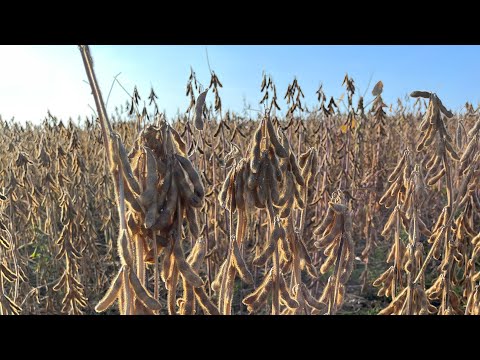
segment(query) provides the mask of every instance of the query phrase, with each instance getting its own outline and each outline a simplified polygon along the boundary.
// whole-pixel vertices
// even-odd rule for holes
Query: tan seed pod
[[[3,233],[0,233],[0,246],[7,250],[7,251],[11,249],[11,240],[6,237],[1,234]]]
[[[465,229],[465,233],[473,238],[474,237],[475,237],[477,233],[474,230],[470,225],[469,222],[465,216],[463,216],[462,219],[461,224],[464,229]]]
[[[19,315],[22,310],[19,306],[15,304],[16,303],[5,294],[3,294],[3,299],[0,299],[1,300],[3,300],[0,307],[0,312],[4,315],[12,314],[15,315]]]
[[[159,254],[162,249],[167,247],[169,243],[168,242],[168,238],[163,235],[157,235],[156,234],[155,239],[157,246],[157,255]],[[155,263],[154,256],[154,252],[153,245],[145,255],[144,261],[149,264],[153,264]]]
[[[442,210],[443,215],[441,214],[442,215],[438,217],[437,221],[432,229],[432,234],[436,234],[437,232],[440,228],[445,222],[446,208],[444,208],[443,212]],[[433,238],[431,242],[431,240],[429,240],[429,243],[432,243],[433,241]]]
[[[146,158],[147,172],[145,186],[145,191],[138,197],[138,201],[144,208],[148,208],[151,204],[155,202],[157,193],[156,188],[158,180],[157,167],[157,162],[152,150],[147,147],[144,147]]]
[[[137,223],[137,220],[133,212],[129,211],[127,213],[127,229],[129,230],[131,235],[135,235],[141,232],[141,228],[140,224]]]
[[[220,290],[221,283],[223,278],[226,274],[225,274],[227,266],[228,260],[228,258],[224,260],[224,261],[221,265],[217,273],[217,275],[213,282],[212,281],[211,287],[214,292],[218,293]]]
[[[250,313],[257,310],[264,305],[273,286],[273,282],[272,271],[270,271],[264,278],[264,279],[258,288],[252,293],[245,297],[242,301],[243,304],[247,306],[247,309]]]
[[[307,150],[307,151],[300,155],[298,160],[299,162],[299,166],[302,168],[306,167],[305,166],[305,164],[311,153],[313,148],[311,148]]]
[[[389,291],[389,288],[384,284],[379,290],[377,293],[378,298],[379,297],[384,297],[382,296],[388,297],[387,295],[387,291]]]
[[[225,205],[227,210],[229,210],[232,214],[236,209],[236,201],[235,190],[234,177],[231,182],[227,191],[226,203]],[[235,175],[234,173],[233,178]]]
[[[279,206],[278,204],[280,201],[280,195],[277,181],[275,176],[274,175],[274,171],[273,167],[270,162],[266,162],[265,167],[266,165],[265,174],[265,180],[267,187],[271,199],[273,204]]]
[[[423,221],[420,217],[417,217],[417,223],[419,227],[419,231],[424,235],[427,237],[430,237],[432,234]]]
[[[467,147],[462,155],[461,159],[460,157],[460,162],[463,164],[471,155],[474,151],[475,147],[476,147],[477,139],[476,137],[473,137],[468,144]]]
[[[426,130],[427,132],[428,127],[431,126],[430,121],[431,115],[430,117],[431,112],[431,108],[429,107],[420,125],[420,130],[423,134]]]
[[[445,108],[445,107],[442,102],[438,98],[438,103],[440,110],[447,118],[451,118],[453,117],[453,113]]]
[[[117,135],[116,140],[116,145],[117,149],[123,176],[125,179],[128,186],[134,195],[138,197],[140,193],[140,189],[139,185],[137,181],[133,175],[131,167],[127,153],[121,140]]]
[[[462,254],[460,253],[458,249],[455,249],[454,254],[454,258],[457,263],[461,264],[464,258]]]
[[[280,226],[280,234],[278,235],[275,234],[275,236],[279,236],[279,238],[281,241],[281,246],[284,252],[285,252],[284,256],[287,261],[289,261],[292,253],[293,253],[293,249],[288,237],[286,235],[285,231],[284,231],[282,226]],[[274,236],[273,232],[271,236]]]
[[[195,127],[199,130],[203,130],[204,128],[203,113],[203,109],[205,102],[208,89],[204,91],[198,96],[195,106],[195,114],[194,121]]]
[[[399,189],[401,188],[401,179],[399,178],[397,178],[397,180],[391,184],[387,190],[379,201],[380,206],[381,205],[384,205],[389,197],[394,197]]]
[[[476,283],[477,282],[480,280],[480,272],[479,272],[476,274],[471,278],[472,282]]]
[[[349,256],[345,261],[345,269],[341,272],[339,281],[340,281],[341,284],[346,284],[348,281],[353,271],[354,267],[354,258],[353,256]]]
[[[165,204],[164,203],[166,199],[170,189],[172,181],[172,171],[168,171],[163,180],[158,183],[157,190],[158,190],[157,197],[157,203],[159,207],[159,211]]]
[[[426,148],[430,146],[435,140],[436,136],[438,132],[436,127],[432,126],[429,129],[429,131],[427,131],[425,139],[423,143],[423,148]]]
[[[196,214],[194,209],[193,208],[189,206],[185,206],[185,218],[186,216],[189,231],[193,239],[198,239],[199,235],[199,231]]]
[[[119,254],[119,255],[122,265],[127,266],[133,266],[134,263],[128,242],[127,234],[126,230],[124,230],[120,232],[117,242],[117,246]]]
[[[250,172],[248,176],[247,185],[247,186],[249,190],[254,190],[258,185],[259,174],[257,173]]]
[[[310,173],[311,171],[311,176],[314,177],[319,173],[319,169],[318,168],[320,164],[318,160],[318,154],[316,149],[312,148],[312,152],[311,155],[312,159],[312,163]]]
[[[274,252],[277,244],[275,240],[274,242],[271,238],[269,242],[262,252],[258,256],[254,258],[253,263],[253,265],[257,266],[261,266],[265,265],[265,264],[272,255]]]
[[[328,244],[323,251],[323,254],[328,257],[333,256],[335,256],[340,244],[340,241],[333,241]]]
[[[183,290],[183,296],[181,305],[179,307],[179,314],[184,315],[193,315],[195,312],[195,297],[193,287],[189,285],[187,280],[182,276]]]
[[[245,168],[242,163],[242,165],[236,173],[234,178],[235,198],[236,208],[241,210],[245,210],[244,189],[244,183],[243,183]]]
[[[280,168],[280,164],[276,156],[275,155],[274,149],[271,147],[269,147],[268,152],[270,163],[273,168],[274,174],[277,181],[280,182],[282,181],[282,172]]]
[[[435,282],[426,292],[427,295],[429,300],[435,300],[440,298],[443,289],[442,282],[442,277],[439,277]]]
[[[328,280],[327,284],[325,287],[319,300],[319,302],[324,303],[328,303],[329,299],[334,287],[333,278],[330,276]]]
[[[129,279],[136,296],[146,307],[152,310],[157,311],[161,310],[161,306],[159,302],[150,295],[140,282],[137,276],[134,272],[130,270],[129,273]]]
[[[393,276],[394,267],[392,265],[391,267],[387,269],[384,273],[381,274],[379,278],[378,278],[373,282],[373,286],[376,287],[377,287],[383,284],[382,283],[386,282],[389,277]]]
[[[388,306],[379,312],[379,315],[392,315],[394,313],[395,309],[395,307],[393,303],[390,303]]]
[[[385,225],[381,234],[384,237],[386,237],[392,228],[395,223],[395,220],[398,209],[397,210],[397,206],[392,212],[389,217]]]
[[[334,223],[330,231],[326,234],[324,233],[323,237],[314,243],[315,247],[320,248],[322,248],[326,246],[332,242],[337,236],[341,235],[341,234],[343,230],[343,219],[339,216],[335,216]]]
[[[173,179],[176,183],[177,188],[180,196],[187,204],[196,208],[201,208],[203,205],[202,201],[191,189],[186,179],[185,174],[178,163],[174,163],[173,168]]]
[[[248,189],[248,188],[245,183],[244,189],[245,199],[245,203],[248,208],[249,209],[253,209],[256,205],[256,194],[254,194],[254,191]]]
[[[280,243],[278,248],[280,261],[283,265],[282,266],[282,271],[288,271],[292,257],[291,255],[292,253],[288,240],[284,238],[281,238],[282,241]]]
[[[239,247],[236,241],[232,241],[232,245],[233,249],[232,253],[233,257],[233,262],[238,273],[240,277],[245,283],[249,284],[253,284],[253,277],[251,273],[248,269],[245,262],[242,257],[241,254]]]
[[[480,196],[476,193],[478,192],[473,191],[472,196],[472,202],[474,206],[478,213],[479,211],[480,213]]]
[[[231,315],[231,308],[233,297],[233,284],[235,280],[236,274],[236,269],[232,262],[230,257],[230,262],[228,267],[226,269],[226,279],[222,284],[220,288],[220,294],[223,294],[223,297],[220,299],[219,304],[220,311],[225,315]],[[222,290],[222,285],[224,287]]]
[[[441,159],[437,154],[433,154],[429,161],[425,164],[425,168],[430,171],[431,170],[437,166],[440,163]]]
[[[6,265],[0,264],[0,271],[1,277],[2,275],[4,279],[11,283],[15,281],[17,279],[17,275],[11,270]]]
[[[294,192],[294,197],[296,206],[300,209],[304,209],[305,208],[305,204],[301,196],[298,186],[294,184],[293,188]]]
[[[314,235],[319,235],[324,233],[324,232],[331,223],[335,215],[333,208],[329,205],[325,214],[324,218],[322,222],[318,227],[314,229]]]
[[[396,166],[388,178],[389,183],[390,182],[393,182],[397,177],[399,175],[402,168],[405,163],[406,159],[407,152],[404,152],[403,155],[398,162]]]
[[[474,126],[470,129],[467,135],[469,136],[467,137],[473,137],[478,134],[478,133],[480,129],[480,123],[477,121]]]
[[[301,265],[303,271],[303,266],[307,264],[312,264],[312,260],[308,252],[305,244],[303,240],[295,235],[294,233],[293,236],[288,235],[288,237],[292,239],[292,243],[294,240],[296,245],[297,245],[297,249],[299,253],[299,257],[301,258]]]
[[[163,206],[160,210],[159,215],[156,222],[152,227],[153,230],[165,230],[169,228],[171,224],[172,218],[174,215],[177,207],[178,193],[176,182],[172,181],[169,191],[167,195],[168,196]]]
[[[155,202],[150,205],[145,214],[145,225],[146,229],[150,229],[155,223],[157,221],[158,215],[158,206],[156,202]]]
[[[408,259],[404,266],[404,269],[407,274],[411,273],[412,271],[413,265],[413,261],[410,259]]]
[[[218,196],[218,200],[219,200],[221,206],[224,207],[226,206],[227,197],[228,193],[228,189],[230,188],[231,184],[234,180],[235,167],[232,167],[229,171],[224,182],[223,182],[221,190]]]
[[[472,237],[471,243],[474,245],[480,244],[480,233],[477,235],[473,238]]]
[[[320,268],[320,272],[321,274],[325,274],[336,261],[337,260],[336,256],[332,254],[327,258]]]
[[[275,153],[281,158],[287,158],[288,156],[288,152],[280,143],[276,134],[272,123],[269,117],[267,117],[266,122],[268,132],[270,141],[275,150]]]
[[[172,242],[170,241],[167,245],[164,250],[164,256],[162,265],[161,276],[161,277],[165,284],[170,277],[172,268],[172,263],[174,263],[173,257],[173,253]]]
[[[298,309],[294,309],[286,307],[286,308],[281,311],[280,314],[281,315],[287,315],[285,316],[291,315],[295,315],[297,310]]]
[[[172,261],[172,268],[170,272],[171,275],[167,281],[167,307],[169,315],[173,315],[177,313],[176,311],[175,304],[177,286],[178,278],[179,271],[175,265],[175,261]]]
[[[345,286],[342,284],[340,284],[338,288],[338,291],[336,299],[336,307],[338,308],[343,304],[343,300],[345,295]]]
[[[284,189],[277,202],[274,201],[274,204],[280,207],[284,206],[285,204],[288,200],[293,198],[294,194],[294,185],[295,187],[293,176],[289,171],[285,176],[285,181],[286,181]]]
[[[310,155],[303,167],[300,164],[301,170],[301,174],[304,179],[306,184],[308,185],[313,174],[313,170],[312,172],[313,167],[313,163],[314,157],[315,157],[313,152],[310,152],[311,157]]]
[[[447,151],[450,156],[453,160],[459,161],[460,159],[459,155],[458,154],[454,149],[451,143],[447,141],[444,142]]]
[[[282,239],[286,239],[286,233],[285,228],[281,225],[280,221],[277,221],[275,220],[274,228],[271,234],[271,241],[275,242],[275,243]]]
[[[256,192],[260,206],[266,205],[267,201],[268,191],[266,184],[266,171],[268,164],[262,162],[262,165],[258,173],[259,175],[259,179],[258,186],[254,191],[253,189],[254,193]],[[256,205],[256,206],[260,208],[260,207]]]
[[[175,155],[180,164],[187,174],[192,184],[193,184],[194,192],[200,199],[202,201],[205,195],[204,188],[202,182],[198,173],[194,168],[192,164],[189,159],[178,154]]]
[[[347,213],[348,209],[345,205],[338,203],[329,202],[329,205],[337,215],[344,215]]]
[[[138,213],[143,212],[142,208],[139,203],[136,199],[134,194],[131,191],[128,186],[124,188],[124,197],[126,202],[129,207],[129,208]]]
[[[132,313],[136,315],[155,315],[155,312],[152,310],[148,308],[137,298],[135,298],[133,306],[134,311],[133,309]]]
[[[188,282],[190,284],[194,287],[199,287],[203,286],[203,282],[201,278],[194,272],[190,265],[186,262],[183,250],[182,248],[179,234],[176,234],[176,230],[173,230],[174,235],[173,236],[174,243],[173,244],[173,251],[175,258],[176,265],[179,271],[182,275]]]
[[[299,307],[299,305],[297,301],[293,298],[289,291],[284,277],[281,271],[278,277],[279,281],[279,290],[281,299],[283,299],[288,307],[294,309]]]
[[[252,173],[256,173],[259,171],[261,159],[261,148],[262,132],[262,128],[261,124],[257,130],[256,129],[255,136],[255,140],[250,156],[250,169]]]
[[[195,288],[193,289],[197,300],[200,306],[204,312],[208,315],[220,315],[220,313],[217,308],[210,299],[206,293],[204,287],[198,287],[200,288]]]
[[[355,257],[354,246],[353,241],[349,235],[346,235],[344,239],[345,243],[344,244],[344,261],[343,266],[344,268],[341,274],[339,279],[342,284],[346,284],[352,273],[354,268],[354,261]]]
[[[305,301],[309,306],[313,308],[321,311],[325,311],[327,306],[326,305],[326,304],[320,302],[312,296],[306,287],[303,283],[299,286],[301,286],[301,290]]]
[[[309,276],[314,279],[318,278],[319,275],[316,269],[310,261],[310,263],[305,261],[305,268]],[[301,263],[302,265],[302,262]]]
[[[289,161],[291,168],[293,174],[298,185],[303,186],[301,187],[305,186],[305,182],[303,177],[302,176],[299,168],[298,167],[296,159],[294,154],[292,153],[290,153]]]
[[[180,135],[175,128],[171,127],[170,130],[173,137],[174,141],[177,146],[177,149],[184,155],[186,154],[186,150],[187,151],[185,142],[182,140]]]
[[[198,273],[206,255],[206,243],[205,239],[201,238],[196,241],[196,242],[189,255],[187,259],[187,261],[191,266],[194,271]]]
[[[429,125],[425,132],[424,131],[423,135],[416,148],[416,151],[419,152],[423,150],[425,146],[424,147],[427,138],[433,135],[435,135],[436,131],[435,127],[433,125]]]

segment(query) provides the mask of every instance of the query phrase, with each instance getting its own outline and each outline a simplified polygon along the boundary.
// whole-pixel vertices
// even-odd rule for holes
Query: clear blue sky
[[[448,108],[458,112],[468,100],[476,107],[480,100],[480,46],[257,46],[208,46],[210,64],[224,85],[221,94],[224,108],[242,112],[244,99],[256,109],[261,96],[259,87],[263,69],[272,75],[282,99],[279,104],[285,110],[283,96],[288,85],[296,76],[305,93],[307,106],[312,107],[316,102],[315,92],[322,82],[327,96],[339,97],[345,90],[340,86],[346,72],[353,77],[361,93],[365,92],[369,79],[373,75],[369,93],[378,79],[384,82],[384,98],[387,104],[395,103],[398,97],[402,98],[413,90],[423,89],[437,92]],[[43,119],[49,109],[53,115],[65,119],[93,115],[89,106],[94,106],[80,54],[76,46],[0,46],[0,113],[4,119],[30,120],[35,123]],[[204,46],[91,46],[95,67],[105,100],[115,75],[121,72],[119,80],[131,95],[134,85],[138,86],[142,100],[147,100],[151,85],[156,90],[160,110],[165,109],[168,117],[174,116],[179,108],[182,113],[186,110],[189,101],[185,95],[185,88],[191,65],[196,72],[198,79],[206,86],[210,81]],[[119,86],[115,84],[108,105],[108,111],[112,114],[115,105],[123,104],[130,98]]]

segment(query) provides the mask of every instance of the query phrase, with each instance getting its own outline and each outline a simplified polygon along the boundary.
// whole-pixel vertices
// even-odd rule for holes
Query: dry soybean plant
[[[319,301],[328,305],[327,314],[332,315],[336,313],[341,306],[344,300],[346,288],[346,284],[353,270],[355,254],[354,245],[352,237],[352,219],[351,212],[346,204],[343,194],[339,191],[333,194],[331,201],[328,204],[328,209],[322,222],[313,232],[321,238],[316,241],[314,245],[323,252],[326,258],[321,267],[320,271],[323,275],[333,268],[333,272],[330,276]]]
[[[421,163],[425,168],[423,172],[418,162],[409,181],[406,151],[388,179],[393,182],[381,200],[388,207],[396,200],[396,206],[385,226],[384,235],[391,229],[395,228],[395,241],[387,261],[394,260],[394,265],[381,275],[373,285],[382,286],[378,295],[392,296],[392,303],[379,314],[438,314],[443,315],[468,313],[473,310],[473,299],[476,289],[475,260],[476,262],[474,220],[476,204],[478,169],[478,154],[474,155],[472,148],[476,146],[475,132],[470,133],[470,140],[461,158],[455,148],[455,142],[449,134],[444,118],[451,119],[454,115],[445,108],[441,101],[435,94],[422,91],[415,91],[410,96],[429,99],[427,110],[420,126],[421,134],[416,150],[420,155],[433,146],[435,150],[423,157]],[[444,205],[430,230],[420,216],[419,210],[429,194],[427,189],[443,188],[445,192]],[[431,262],[436,262],[437,277],[431,280],[431,285],[426,288],[426,278],[425,271]],[[400,230],[406,231],[409,239],[407,248],[400,240]],[[425,257],[420,235],[425,236],[430,247]],[[457,145],[463,144],[457,135]],[[399,175],[403,166],[403,180]],[[402,270],[407,274],[405,283]],[[462,303],[466,304],[466,309],[462,310]]]
[[[305,181],[296,159],[284,134],[281,142],[268,113],[258,125],[247,158],[243,158],[230,171],[220,193],[220,201],[232,212],[237,208],[237,230],[236,237],[232,237],[231,251],[224,265],[223,273],[219,272],[219,281],[226,285],[231,284],[236,272],[228,269],[236,269],[244,281],[251,282],[250,272],[243,265],[243,258],[234,254],[239,253],[235,239],[241,244],[245,219],[244,212],[266,209],[268,217],[266,236],[261,251],[258,245],[255,249],[256,253],[252,263],[256,267],[264,267],[263,280],[251,294],[242,299],[249,312],[259,311],[265,304],[272,293],[272,315],[295,313],[299,307],[298,299],[303,299],[303,293],[308,291],[302,286],[300,272],[306,265],[314,272],[309,255],[303,242],[293,228],[293,207],[304,208],[304,203],[301,194]],[[225,302],[220,292],[220,305]],[[289,283],[287,273],[292,273]],[[282,312],[281,305],[286,306]],[[305,173],[309,170],[305,165]],[[267,266],[271,260],[271,267]],[[311,166],[311,161],[307,163]]]
[[[13,241],[11,231],[11,227],[9,226],[8,217],[4,214],[4,210],[7,199],[6,195],[0,192],[0,315],[16,314],[18,315],[22,310],[17,302],[16,298],[18,295],[18,283],[19,275],[9,267],[7,259],[8,252],[12,252]],[[8,291],[7,283],[13,284],[12,289]],[[11,256],[15,256],[13,253]]]
[[[152,314],[162,309],[158,300],[159,286],[159,269],[161,266],[161,277],[168,292],[168,310],[171,315],[178,312],[182,314],[193,314],[195,310],[195,299],[206,313],[217,313],[216,309],[205,293],[203,280],[197,275],[205,255],[205,242],[200,236],[195,209],[202,207],[205,193],[200,177],[189,160],[185,156],[185,145],[167,123],[162,123],[157,127],[149,126],[139,134],[132,151],[128,154],[119,136],[111,131],[109,136],[105,136],[105,142],[108,146],[109,164],[118,192],[118,208],[120,220],[120,228],[117,246],[122,265],[106,294],[96,307],[96,311],[105,311],[118,298],[121,314]],[[88,47],[83,47],[81,50],[100,113],[103,105],[100,92],[94,90],[96,82]],[[153,262],[154,284],[153,297],[146,286],[145,271],[147,262]],[[186,232],[197,242],[187,259],[182,244]],[[177,301],[177,285],[181,278],[183,286],[183,297]],[[105,124],[104,130],[111,129],[106,116],[101,119]],[[196,124],[200,127],[201,119],[197,113]],[[158,263],[159,253],[163,253],[162,264]]]

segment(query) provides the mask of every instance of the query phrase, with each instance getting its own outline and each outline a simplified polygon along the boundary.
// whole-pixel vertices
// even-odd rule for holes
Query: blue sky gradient
[[[370,91],[378,79],[384,82],[384,99],[387,104],[396,104],[396,98],[403,98],[413,90],[427,90],[436,92],[448,108],[459,112],[467,100],[477,107],[480,100],[480,46],[260,46],[236,46],[207,46],[211,66],[225,87],[220,91],[224,110],[243,111],[244,100],[254,108],[259,108],[261,75],[264,70],[272,76],[282,99],[279,104],[283,111],[287,108],[282,98],[287,87],[296,75],[306,97],[306,104],[311,109],[316,103],[315,92],[322,82],[327,96],[339,97],[344,91],[341,85],[345,72],[353,77],[359,92],[363,95],[371,78],[370,89],[366,96],[366,103],[372,98]],[[91,116],[93,112],[89,106],[94,106],[80,54],[76,46],[0,46],[0,115],[5,119],[27,120],[37,123],[46,117],[48,109],[54,115],[63,119]],[[105,100],[115,75],[121,72],[119,80],[131,95],[136,84],[143,101],[147,99],[151,85],[155,89],[160,109],[166,111],[169,118],[187,109],[189,100],[184,93],[191,65],[202,85],[208,85],[210,79],[204,46],[94,46],[91,49],[95,64],[95,68]],[[120,86],[114,85],[108,104],[108,111],[112,114],[116,105],[124,104],[130,98]]]

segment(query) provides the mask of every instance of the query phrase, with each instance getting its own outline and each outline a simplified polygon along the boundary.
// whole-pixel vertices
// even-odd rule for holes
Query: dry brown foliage
[[[335,314],[349,312],[356,300],[368,297],[377,305],[376,314],[480,314],[480,160],[479,149],[480,117],[469,103],[464,114],[452,114],[435,94],[421,90],[413,93],[415,104],[403,100],[387,114],[380,81],[374,88],[372,105],[360,97],[355,109],[353,102],[356,90],[354,80],[345,76],[346,104],[343,99],[327,99],[322,86],[318,91],[318,108],[310,112],[303,103],[303,91],[295,78],[284,95],[288,105],[285,118],[278,118],[277,90],[272,78],[265,74],[261,85],[262,99],[258,119],[248,118],[223,110],[219,90],[223,86],[213,71],[209,87],[203,89],[192,70],[186,90],[191,102],[186,114],[168,123],[158,109],[154,92],[149,97],[156,113],[138,109],[140,94],[135,90],[129,110],[134,122],[106,116],[99,91],[94,89],[100,121],[88,118],[82,127],[50,116],[38,125],[0,121],[0,314],[91,314],[97,312],[128,314]],[[87,48],[81,47],[88,73],[94,71]],[[340,113],[339,104],[345,105],[346,112]]]

